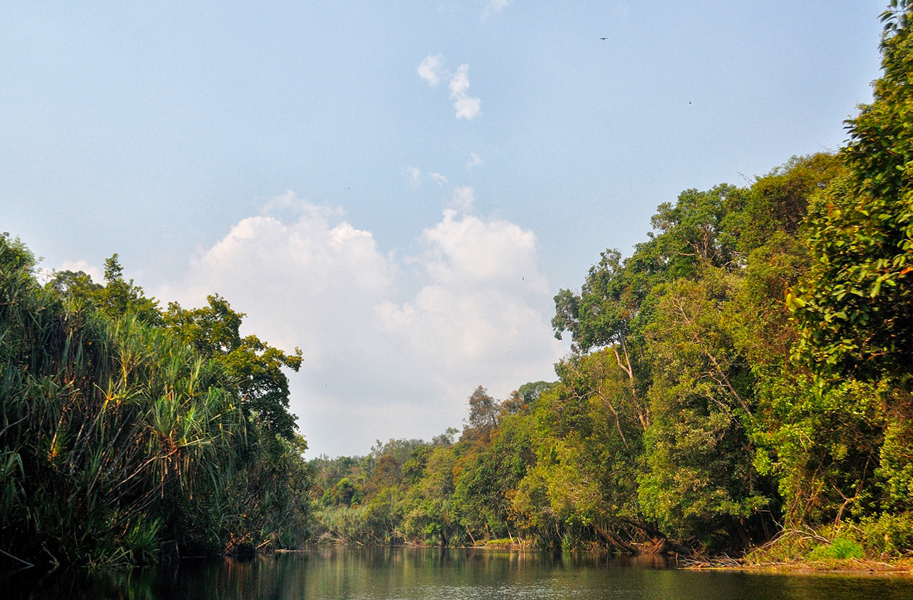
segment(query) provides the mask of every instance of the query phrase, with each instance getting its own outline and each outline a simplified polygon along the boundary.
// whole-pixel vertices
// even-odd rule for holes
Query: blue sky
[[[248,315],[248,330],[281,347],[305,350],[305,365],[292,379],[293,407],[314,454],[365,454],[376,438],[431,437],[465,418],[467,398],[479,383],[500,399],[526,381],[555,378],[551,366],[568,348],[551,336],[552,297],[561,288],[577,289],[601,250],[612,246],[626,253],[646,236],[655,207],[689,188],[706,189],[720,183],[745,184],[794,156],[839,148],[846,137],[842,122],[871,98],[870,82],[879,76],[880,0],[776,2],[536,2],[525,0],[306,2],[40,2],[0,4],[0,229],[22,238],[49,269],[80,268],[98,276],[105,257],[118,252],[127,275],[160,300],[198,306],[215,291]]]

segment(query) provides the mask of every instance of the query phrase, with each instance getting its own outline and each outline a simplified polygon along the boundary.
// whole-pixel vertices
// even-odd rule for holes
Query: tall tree
[[[813,263],[808,277],[788,299],[803,329],[802,354],[823,374],[876,380],[885,377],[903,378],[906,389],[913,389],[913,252],[913,107],[913,42],[908,25],[910,10],[907,2],[894,3],[893,27],[884,35],[882,47],[883,76],[874,83],[874,102],[861,108],[858,117],[847,121],[850,142],[840,153],[850,172],[822,192],[811,208],[808,236]]]
[[[491,396],[483,386],[479,385],[470,396],[468,401],[469,409],[468,423],[464,430],[462,439],[466,441],[472,440],[487,444],[493,431],[497,428],[499,423],[500,403]]]
[[[289,441],[294,441],[297,427],[294,416],[289,411],[289,390],[288,379],[282,369],[287,368],[297,372],[302,361],[300,348],[290,355],[263,342],[255,335],[241,336],[240,329],[245,314],[233,310],[225,299],[217,295],[209,295],[206,307],[185,310],[176,302],[169,303],[164,319],[165,327],[185,343],[193,347],[204,356],[218,360],[237,381],[242,395],[242,408],[250,415],[255,416],[258,423],[267,431]]]
[[[659,522],[667,533],[679,539],[701,539],[706,544],[711,541],[728,545],[742,545],[748,542],[749,532],[745,525],[757,510],[768,503],[758,484],[758,476],[752,464],[753,451],[749,436],[753,410],[753,382],[745,358],[734,345],[731,330],[734,294],[741,281],[737,276],[720,268],[706,267],[703,277],[696,281],[682,279],[663,287],[655,320],[647,331],[654,378],[649,394],[653,419],[646,437],[646,471],[640,475],[640,500],[645,513]],[[718,539],[723,531],[730,539]]]
[[[55,273],[46,285],[58,294],[92,306],[111,319],[116,319],[130,314],[147,325],[161,325],[162,319],[158,301],[154,298],[146,297],[143,288],[134,284],[133,279],[125,280],[123,273],[123,268],[119,261],[119,257],[116,253],[105,260],[104,285],[93,282],[90,276],[83,272],[61,271]]]

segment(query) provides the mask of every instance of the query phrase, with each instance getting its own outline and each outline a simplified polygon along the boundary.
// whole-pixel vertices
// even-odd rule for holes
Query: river
[[[119,599],[142,600],[165,599],[207,600],[224,599],[316,600],[329,599],[374,600],[387,599],[418,600],[520,599],[731,600],[808,600],[913,599],[913,578],[876,576],[822,575],[786,575],[736,572],[692,571],[673,568],[661,559],[632,559],[570,554],[453,549],[376,548],[322,548],[304,552],[263,556],[247,560],[184,560],[177,566],[127,571],[37,573],[28,571],[0,578],[1,596],[9,600],[53,598],[80,600]]]

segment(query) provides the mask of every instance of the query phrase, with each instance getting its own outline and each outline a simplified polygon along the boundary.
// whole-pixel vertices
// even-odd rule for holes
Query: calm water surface
[[[821,575],[810,576],[688,571],[673,569],[661,561],[646,559],[617,559],[586,555],[554,555],[545,553],[469,550],[328,548],[295,554],[281,554],[248,560],[184,561],[174,568],[149,569],[126,572],[37,574],[25,572],[0,579],[0,597],[11,599],[64,598],[92,600],[115,598],[142,600],[163,599],[345,599],[360,600],[393,599],[451,600],[488,599],[544,599],[717,600],[744,599],[761,600],[800,599],[804,600],[913,599],[913,578]]]

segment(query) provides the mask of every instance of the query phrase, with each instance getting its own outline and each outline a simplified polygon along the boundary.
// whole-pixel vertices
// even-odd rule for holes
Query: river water
[[[159,599],[267,599],[436,600],[516,599],[735,600],[808,600],[913,599],[913,578],[900,577],[828,575],[781,575],[735,572],[688,571],[674,568],[660,559],[624,559],[585,555],[481,550],[389,548],[372,549],[322,548],[300,553],[268,555],[248,560],[184,560],[178,566],[130,571],[50,573],[24,572],[0,578],[0,597],[10,600],[56,598],[83,600],[114,599],[148,600]]]

